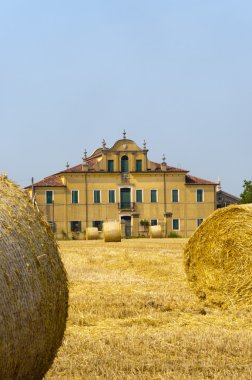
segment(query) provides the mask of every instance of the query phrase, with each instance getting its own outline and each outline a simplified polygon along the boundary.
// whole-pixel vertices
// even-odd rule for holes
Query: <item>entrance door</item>
[[[121,222],[125,223],[125,235],[126,237],[130,237],[131,235],[131,216],[122,216],[121,218]]]
[[[120,196],[120,208],[122,209],[126,209],[131,208],[131,189],[129,188],[121,188]]]

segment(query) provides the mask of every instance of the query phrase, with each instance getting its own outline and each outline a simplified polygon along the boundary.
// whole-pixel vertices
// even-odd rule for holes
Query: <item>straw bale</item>
[[[86,240],[97,240],[99,238],[99,234],[98,229],[97,227],[90,227],[86,228]]]
[[[224,308],[231,306],[252,306],[252,204],[248,205],[234,205],[217,210],[201,224],[190,238],[185,249],[184,255],[185,259],[185,268],[189,282],[198,296],[209,304],[220,306]]]
[[[156,225],[154,226],[150,226],[149,228],[149,232],[150,238],[161,238],[163,237],[162,233],[162,229],[160,225]]]
[[[121,226],[119,222],[115,221],[112,221],[108,222],[104,222],[103,225],[103,237],[105,242],[120,242],[121,240]]]
[[[66,274],[58,253],[58,249],[53,236],[48,225],[33,207],[28,196],[15,185],[0,175],[0,322],[0,379],[9,380],[35,380],[42,379],[52,363],[58,349],[61,344],[65,328],[67,315],[68,291]]]

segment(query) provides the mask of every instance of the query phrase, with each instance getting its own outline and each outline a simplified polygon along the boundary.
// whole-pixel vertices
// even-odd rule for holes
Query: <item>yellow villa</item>
[[[57,238],[84,238],[86,227],[97,227],[101,232],[103,221],[116,220],[122,222],[123,232],[126,236],[141,236],[147,233],[148,225],[162,225],[164,237],[176,233],[184,238],[190,236],[203,220],[209,216],[216,208],[216,183],[189,175],[187,170],[166,165],[165,156],[162,163],[156,163],[149,160],[145,142],[141,148],[133,141],[127,138],[124,131],[123,138],[115,142],[113,146],[109,149],[103,139],[102,147],[95,150],[93,154],[89,156],[85,153],[82,162],[78,165],[49,176],[27,188],[53,229]]]

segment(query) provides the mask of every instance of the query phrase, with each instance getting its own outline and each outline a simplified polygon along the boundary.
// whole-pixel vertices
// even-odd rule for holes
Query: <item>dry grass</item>
[[[131,379],[135,380],[194,379],[236,379],[243,380],[252,378],[252,313],[246,309],[221,311],[217,309],[204,308],[188,286],[183,267],[183,249],[186,239],[143,239],[141,240],[124,240],[120,243],[105,243],[101,241],[68,241],[60,243],[60,247],[69,278],[70,288],[70,304],[69,317],[65,340],[51,369],[45,379],[90,380],[96,379],[119,380]]]

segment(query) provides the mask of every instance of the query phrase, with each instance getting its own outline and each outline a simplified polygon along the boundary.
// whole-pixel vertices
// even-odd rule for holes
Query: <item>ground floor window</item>
[[[98,228],[98,231],[102,231],[103,221],[99,220],[94,221],[92,222],[92,226]]]
[[[71,232],[81,232],[81,221],[72,221],[70,222],[71,226]]]
[[[204,218],[201,218],[197,219],[197,227],[200,226],[201,223],[202,225],[203,219]]]
[[[172,222],[172,229],[175,230],[179,230],[180,228],[180,220],[178,219],[173,219]]]
[[[158,224],[158,220],[156,219],[151,219],[150,221],[150,225],[153,226],[157,225]]]

